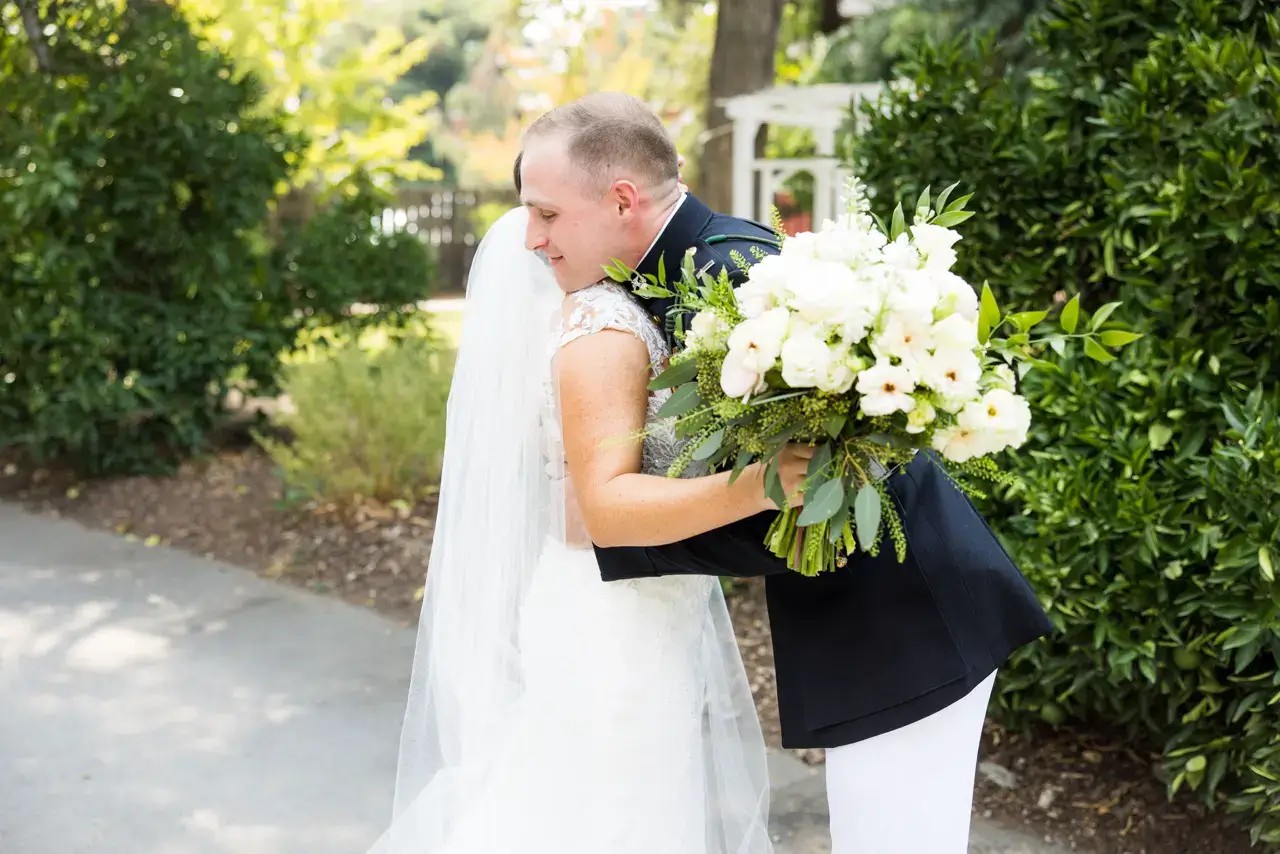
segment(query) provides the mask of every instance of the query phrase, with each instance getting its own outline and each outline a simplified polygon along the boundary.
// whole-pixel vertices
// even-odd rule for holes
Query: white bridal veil
[[[441,491],[398,761],[391,823],[370,854],[471,854],[471,848],[453,845],[459,823],[523,813],[504,804],[487,804],[495,778],[512,775],[507,765],[514,719],[528,714],[521,646],[521,611],[548,541],[563,540],[564,496],[546,423],[552,356],[563,296],[543,262],[523,247],[528,213],[518,207],[501,217],[481,242],[468,279],[461,343],[449,398]],[[693,746],[699,791],[696,821],[706,823],[705,842],[688,851],[653,851],[645,854],[767,854],[768,789],[763,740],[719,586],[708,585],[713,591],[690,652],[702,709]],[[521,854],[557,854],[579,850],[563,841],[527,838],[517,846]],[[567,769],[548,769],[526,788],[565,786],[564,797],[574,799]],[[646,802],[609,805],[619,816],[644,819]],[[578,549],[573,561],[595,561],[590,550]],[[603,676],[626,681],[626,672]]]

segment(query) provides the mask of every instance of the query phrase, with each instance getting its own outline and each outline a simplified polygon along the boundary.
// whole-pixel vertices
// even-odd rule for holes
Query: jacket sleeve
[[[675,575],[702,575],[744,578],[759,577],[788,572],[785,562],[771,554],[764,546],[764,537],[773,514],[767,513],[683,540],[660,546],[595,548],[603,580],[608,581]]]

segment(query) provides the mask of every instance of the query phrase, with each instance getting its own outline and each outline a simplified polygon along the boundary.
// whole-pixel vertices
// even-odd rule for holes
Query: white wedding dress
[[[519,369],[521,380],[502,379],[488,394],[471,389],[467,398],[490,398],[488,415],[457,424],[451,395],[451,427],[469,435],[513,421],[536,434],[536,449],[522,434],[517,465],[527,473],[516,489],[536,524],[511,519],[509,506],[495,516],[480,496],[464,504],[517,531],[515,546],[533,546],[533,553],[511,572],[504,549],[511,531],[475,543],[470,561],[453,560],[447,544],[434,544],[391,828],[374,850],[383,854],[764,854],[772,849],[767,835],[768,787],[763,740],[721,589],[714,577],[688,576],[605,583],[575,508],[571,478],[566,473],[552,363],[567,343],[606,330],[622,330],[644,341],[656,372],[670,355],[659,328],[623,287],[604,282],[563,298],[540,281],[528,285],[544,295],[522,309],[503,306],[508,320],[538,330],[506,357],[531,363],[486,367]],[[487,471],[511,460],[489,459],[479,450],[463,464],[467,488],[492,500],[509,498],[510,478]],[[659,425],[643,445],[643,472],[661,475],[682,446],[670,427]],[[436,537],[480,531],[471,517],[451,530],[447,473]],[[669,392],[661,390],[647,402],[650,426]],[[521,279],[504,275],[502,289],[512,299]],[[502,220],[486,238],[490,253],[505,229]],[[536,262],[527,274],[536,279],[548,275]],[[506,478],[477,490],[475,480]],[[459,369],[468,354],[465,328]],[[477,383],[483,372],[462,372]],[[478,285],[474,271],[467,300]],[[483,591],[486,574],[496,587]]]

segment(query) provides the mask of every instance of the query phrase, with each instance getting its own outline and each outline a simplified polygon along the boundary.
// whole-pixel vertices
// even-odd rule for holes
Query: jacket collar
[[[714,215],[711,209],[694,195],[688,194],[683,203],[672,218],[654,245],[637,266],[636,272],[643,276],[657,274],[660,258],[665,258],[664,266],[669,279],[679,270],[685,253],[698,242]]]

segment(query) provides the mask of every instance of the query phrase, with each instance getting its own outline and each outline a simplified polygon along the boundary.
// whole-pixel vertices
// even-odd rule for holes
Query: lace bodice
[[[579,338],[608,329],[629,332],[644,342],[648,350],[651,367],[651,375],[655,376],[665,368],[671,352],[659,326],[624,287],[612,282],[604,282],[568,295],[561,328],[556,339],[556,351]],[[672,393],[665,389],[650,393],[647,406],[646,427],[651,429],[642,449],[642,473],[664,475],[683,447],[670,423],[661,423],[656,414]]]

